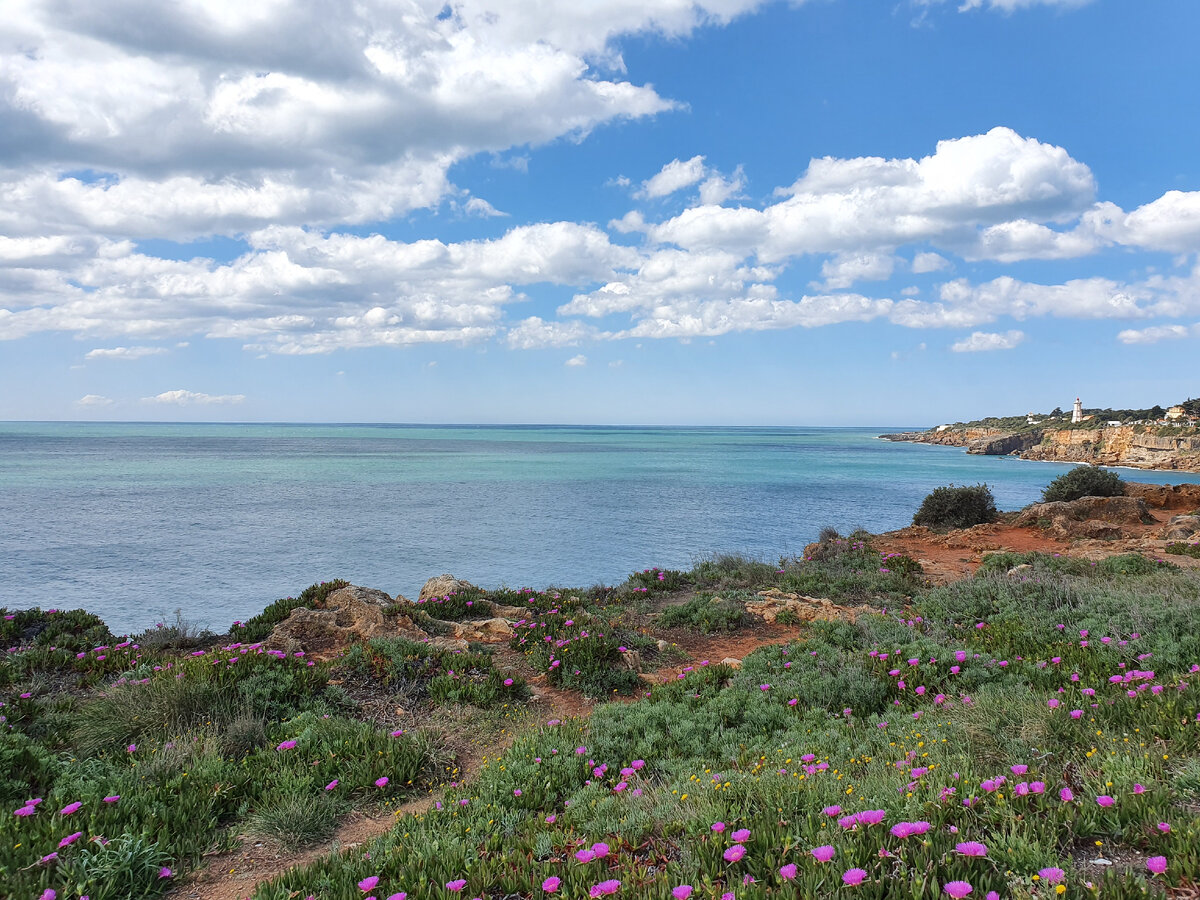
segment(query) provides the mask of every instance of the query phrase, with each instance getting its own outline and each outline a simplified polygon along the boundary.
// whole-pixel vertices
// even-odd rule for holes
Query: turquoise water
[[[988,482],[1002,509],[1022,507],[1069,466],[967,455],[960,449],[879,441],[878,434],[902,429],[526,427],[323,425],[0,423],[0,572],[9,606],[87,607],[119,630],[141,629],[181,609],[186,617],[221,629],[314,582],[338,577],[414,598],[425,578],[447,571],[485,586],[581,586],[622,580],[630,571],[654,565],[685,568],[707,552],[737,550],[772,559],[799,551],[826,525],[882,531],[906,525],[925,494],[941,484]],[[1126,478],[1163,483],[1200,480],[1198,475],[1125,471]]]

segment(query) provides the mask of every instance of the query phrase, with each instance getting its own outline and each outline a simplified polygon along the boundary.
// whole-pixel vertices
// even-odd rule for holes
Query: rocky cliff
[[[1135,426],[1113,426],[1098,428],[1055,428],[1007,433],[1003,429],[970,427],[950,428],[940,432],[932,431],[881,435],[883,439],[966,447],[967,452],[988,455],[1019,455],[1022,459],[1082,463],[1152,469],[1200,472],[1200,437],[1190,431],[1178,435],[1145,433]]]

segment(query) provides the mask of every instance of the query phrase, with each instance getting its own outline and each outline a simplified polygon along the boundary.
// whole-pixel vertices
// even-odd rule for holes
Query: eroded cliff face
[[[1069,429],[1048,431],[1043,434],[1042,441],[1021,454],[1022,458],[1039,460],[1093,463],[1103,465],[1190,471],[1200,471],[1200,436],[1188,435],[1159,435],[1140,433],[1132,426],[1115,426],[1096,429]]]
[[[1192,434],[1163,436],[1138,432],[1134,426],[1114,426],[1095,429],[1060,428],[1041,431],[1014,433],[994,428],[948,429],[942,432],[915,432],[882,436],[887,439],[965,447],[969,453],[988,455],[1018,455],[1024,459],[1046,461],[1071,462],[1153,469],[1200,472],[1200,436]]]

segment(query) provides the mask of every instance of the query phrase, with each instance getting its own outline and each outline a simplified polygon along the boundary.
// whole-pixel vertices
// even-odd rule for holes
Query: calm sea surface
[[[338,577],[414,598],[426,578],[447,571],[485,586],[580,586],[621,581],[630,571],[654,565],[685,568],[707,552],[737,550],[770,559],[799,551],[826,525],[882,531],[906,525],[925,494],[941,484],[988,482],[1003,510],[1035,501],[1045,484],[1070,466],[966,455],[960,449],[883,442],[876,435],[897,429],[392,426],[0,423],[0,606],[84,607],[102,616],[116,632],[144,628],[180,609],[187,618],[221,629],[314,582]],[[1200,481],[1200,476],[1128,471],[1126,478],[1158,482]]]

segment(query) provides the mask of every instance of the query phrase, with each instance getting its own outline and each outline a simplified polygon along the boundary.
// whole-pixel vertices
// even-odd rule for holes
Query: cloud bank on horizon
[[[596,348],[623,342],[681,340],[870,324],[962,354],[1030,347],[1035,320],[1112,323],[1106,353],[1148,344],[1195,344],[1200,322],[1200,169],[1175,180],[1138,178],[1114,200],[1085,158],[1063,142],[1001,122],[970,128],[933,116],[906,140],[919,154],[841,155],[813,152],[778,184],[764,184],[761,172],[787,169],[752,146],[736,161],[703,145],[668,159],[654,137],[706,101],[660,88],[627,58],[645,42],[665,42],[680,52],[766,16],[784,17],[799,31],[819,5],[730,0],[563,3],[493,0],[442,2],[365,0],[334,16],[314,0],[144,2],[140,0],[13,0],[0,52],[0,348],[66,337],[84,344],[76,364],[167,364],[183,353],[202,356],[177,377],[201,378],[231,358],[309,357],[370,348],[493,348],[493,355],[571,347],[565,366],[580,371]],[[901,27],[916,34],[990,16],[1016,29],[1023,17],[1101,15],[1101,0],[909,0]],[[573,170],[567,183],[607,192],[607,202],[564,219],[552,201],[539,204],[539,154],[567,157],[618,131],[637,147],[615,171]],[[241,404],[255,389],[247,366],[244,391],[142,390],[139,402],[170,406]],[[519,214],[479,173],[482,161],[527,185]],[[75,407],[107,410],[114,401],[89,389]],[[204,348],[219,346],[221,363],[203,360]]]

